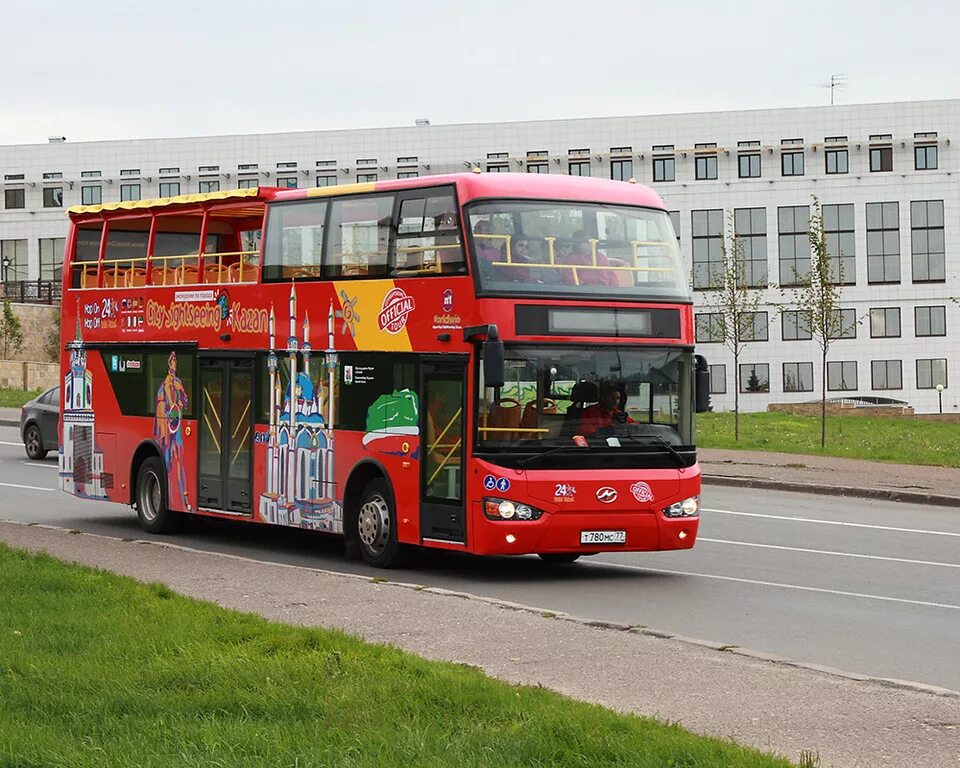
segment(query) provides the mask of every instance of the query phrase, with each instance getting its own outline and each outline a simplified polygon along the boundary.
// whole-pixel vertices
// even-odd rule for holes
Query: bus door
[[[198,506],[247,516],[252,513],[251,497],[253,418],[252,396],[253,390],[253,358],[204,357],[200,355],[199,364],[200,390],[198,462],[199,478]]]
[[[443,361],[426,358],[421,364],[421,502],[420,525],[421,538],[466,543],[466,522],[464,489],[465,473],[465,436],[464,431],[466,359],[459,360],[447,358]]]

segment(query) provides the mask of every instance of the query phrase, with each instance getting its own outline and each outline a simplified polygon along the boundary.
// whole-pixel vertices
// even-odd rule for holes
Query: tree
[[[60,337],[61,331],[61,314],[58,312],[50,329],[48,332],[44,341],[44,350],[52,362],[58,362],[61,349],[61,341]]]
[[[841,253],[834,265],[827,243],[820,202],[816,196],[812,196],[813,210],[809,222],[809,239],[811,247],[811,257],[810,270],[806,275],[796,274],[797,288],[793,289],[792,303],[800,310],[798,314],[798,326],[809,333],[819,346],[821,351],[821,448],[825,447],[826,433],[827,357],[832,340],[841,337],[849,328],[844,325],[840,304],[843,279]]]
[[[10,301],[7,299],[3,300],[2,316],[0,319],[0,340],[2,340],[4,359],[8,359],[12,350],[14,353],[21,352],[23,345],[23,336],[21,324],[19,320],[13,311]]]
[[[713,339],[721,341],[732,352],[734,361],[734,414],[735,440],[739,441],[739,428],[740,356],[747,343],[755,340],[755,323],[761,298],[760,289],[767,287],[766,283],[758,285],[750,283],[746,277],[745,245],[741,236],[737,234],[732,214],[728,219],[726,233],[721,243],[722,262],[709,273],[707,305],[715,319]]]

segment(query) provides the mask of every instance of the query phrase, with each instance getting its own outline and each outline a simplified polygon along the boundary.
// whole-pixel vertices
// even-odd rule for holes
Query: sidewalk
[[[678,723],[695,732],[727,738],[797,760],[802,750],[819,751],[823,768],[957,768],[960,750],[960,695],[906,684],[844,676],[739,649],[727,649],[701,641],[672,637],[650,630],[592,623],[532,608],[407,584],[374,582],[370,578],[202,552],[170,544],[111,538],[40,526],[0,522],[0,539],[9,545],[124,574],[145,582],[161,581],[182,594],[291,624],[337,628],[376,643],[389,643],[424,657],[478,666],[488,674],[510,682],[546,686],[563,694],[620,710]],[[385,577],[403,578],[403,572],[384,572]]]
[[[10,426],[19,427],[20,423],[20,408],[8,407],[0,407],[0,426]]]
[[[852,459],[797,454],[719,449],[700,449],[698,453],[705,484],[725,485],[811,492],[953,506],[960,506],[960,469],[912,465],[902,465]]]

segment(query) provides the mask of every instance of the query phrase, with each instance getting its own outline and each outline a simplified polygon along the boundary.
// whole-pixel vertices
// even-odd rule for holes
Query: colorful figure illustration
[[[368,451],[399,456],[408,455],[412,458],[419,458],[419,401],[416,394],[408,389],[404,389],[380,396],[367,410],[366,429],[362,442]]]
[[[161,384],[156,396],[154,435],[163,452],[165,463],[168,470],[176,475],[185,511],[192,511],[188,499],[183,455],[184,449],[181,428],[182,419],[188,403],[187,393],[180,379],[176,376],[177,362],[176,352],[171,351],[168,360],[168,372]]]

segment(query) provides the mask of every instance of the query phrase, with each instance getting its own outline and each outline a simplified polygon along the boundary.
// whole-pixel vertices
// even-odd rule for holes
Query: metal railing
[[[12,302],[19,303],[60,304],[62,285],[60,280],[38,280],[10,280],[0,282],[0,299],[6,299]]]

